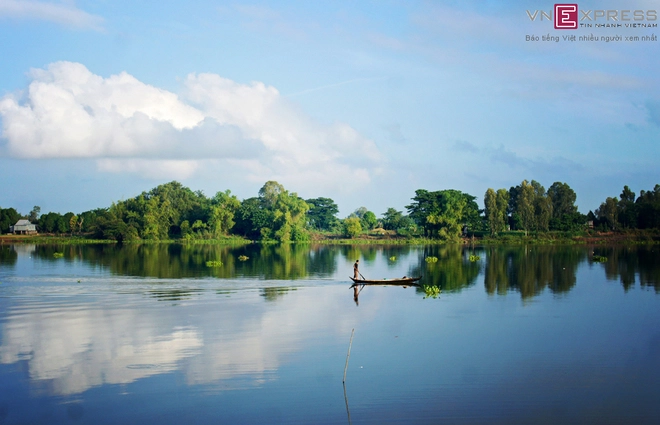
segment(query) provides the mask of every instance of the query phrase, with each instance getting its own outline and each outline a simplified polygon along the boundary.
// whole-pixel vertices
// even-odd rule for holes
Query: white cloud
[[[6,149],[10,156],[20,158],[88,158],[98,160],[99,170],[105,172],[127,172],[155,178],[187,178],[204,166],[223,170],[222,163],[238,166],[248,179],[265,181],[276,177],[285,182],[299,182],[304,185],[342,185],[349,182],[367,183],[383,159],[375,144],[344,123],[328,125],[316,122],[301,111],[275,88],[260,82],[241,84],[214,74],[190,74],[184,81],[180,95],[143,83],[125,72],[105,78],[94,74],[80,63],[58,62],[30,72],[32,80],[23,98],[10,94],[0,100],[0,106]]]
[[[0,17],[6,17],[24,19],[30,19],[50,21],[67,26],[84,29],[91,29],[98,30],[102,29],[103,18],[88,13],[70,5],[38,1],[22,0],[0,0]]]
[[[186,160],[159,160],[137,159],[120,160],[114,159],[102,159],[98,161],[98,168],[100,171],[114,173],[126,173],[137,174],[143,177],[153,179],[170,179],[181,180],[192,176],[197,169],[199,165],[197,161]]]

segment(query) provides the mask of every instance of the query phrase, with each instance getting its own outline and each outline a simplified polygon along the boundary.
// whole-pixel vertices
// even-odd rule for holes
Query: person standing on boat
[[[354,279],[359,279],[359,258],[354,264]]]

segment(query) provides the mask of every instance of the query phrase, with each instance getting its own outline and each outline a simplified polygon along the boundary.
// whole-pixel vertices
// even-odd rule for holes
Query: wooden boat
[[[354,283],[354,285],[406,285],[415,286],[419,285],[415,282],[419,281],[422,277],[421,276],[417,277],[408,277],[388,279],[375,280],[363,279],[356,279],[350,276],[350,278]]]

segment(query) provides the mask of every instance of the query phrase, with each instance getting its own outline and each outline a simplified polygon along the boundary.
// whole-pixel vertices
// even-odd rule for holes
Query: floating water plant
[[[389,260],[393,262],[396,261],[396,256],[393,256],[389,257]]]
[[[222,262],[217,260],[212,260],[214,261],[207,261],[206,263],[206,267],[220,267],[224,264]]]
[[[249,257],[244,255],[239,255],[241,256],[238,256],[239,261],[246,261],[250,258]]]
[[[433,286],[429,285],[423,285],[422,287],[426,295],[424,299],[431,297],[429,298],[436,298],[440,295],[441,291],[441,290],[438,286],[434,285]]]
[[[438,258],[436,257],[426,257],[425,260],[427,263],[434,263],[438,261]]]
[[[593,257],[593,261],[598,262],[607,262],[608,260],[609,259],[605,256],[594,255]]]
[[[480,260],[480,256],[474,255],[470,255],[469,259],[471,262],[475,262]]]
[[[53,255],[54,258],[62,258],[64,257],[64,253],[62,252],[55,252]]]

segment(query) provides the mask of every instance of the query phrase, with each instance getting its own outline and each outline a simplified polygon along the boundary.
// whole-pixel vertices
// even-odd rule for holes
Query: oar
[[[361,276],[363,280],[367,280],[366,279],[360,272],[358,272],[360,276]]]

